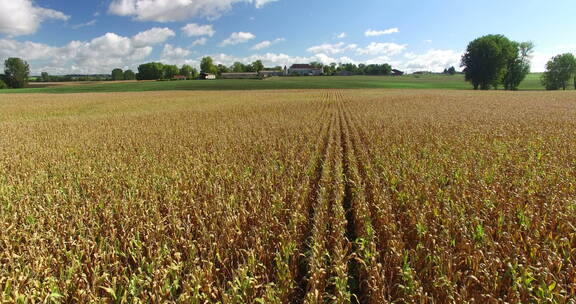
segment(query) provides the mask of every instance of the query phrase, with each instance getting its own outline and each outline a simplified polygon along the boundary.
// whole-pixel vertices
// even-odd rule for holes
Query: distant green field
[[[33,88],[2,90],[0,93],[71,93],[94,92],[129,92],[175,90],[266,90],[289,89],[350,89],[373,88],[398,89],[441,89],[464,90],[471,89],[470,84],[466,83],[462,75],[407,75],[402,77],[380,76],[361,76],[339,77],[332,76],[310,77],[279,77],[262,80],[205,80],[171,81],[125,83],[112,83],[66,86],[66,85],[41,88]],[[530,74],[520,87],[521,90],[543,90],[539,80],[541,74]]]

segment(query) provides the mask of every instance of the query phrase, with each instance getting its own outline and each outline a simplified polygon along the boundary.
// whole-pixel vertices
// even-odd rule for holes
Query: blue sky
[[[576,38],[569,33],[576,27],[576,19],[572,16],[576,8],[576,2],[569,0],[544,1],[540,0],[485,0],[472,7],[471,2],[462,0],[187,0],[0,0],[0,60],[10,57],[22,57],[30,63],[34,74],[45,70],[52,74],[83,73],[108,73],[115,67],[135,69],[139,63],[154,61],[180,65],[185,63],[197,66],[201,57],[212,56],[216,62],[229,65],[236,61],[248,63],[261,58],[267,66],[317,61],[324,62],[387,63],[406,71],[429,70],[438,71],[450,66],[456,66],[468,42],[485,34],[499,33],[518,41],[534,41],[536,48],[533,57],[533,71],[542,71],[547,60],[558,53],[576,51]]]

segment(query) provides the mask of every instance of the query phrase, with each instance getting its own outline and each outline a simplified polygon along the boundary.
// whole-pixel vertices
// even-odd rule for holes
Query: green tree
[[[247,70],[247,66],[240,62],[234,62],[230,69],[231,69],[232,72],[238,73],[247,72],[248,68]]]
[[[177,75],[180,71],[180,69],[175,65],[164,65],[163,68],[163,78],[166,79],[173,79],[175,75]]]
[[[202,58],[200,66],[201,70],[202,73],[209,74],[217,74],[218,71],[216,66],[215,66],[212,58],[210,57],[206,57]]]
[[[222,64],[218,64],[216,68],[217,68],[217,73],[218,75],[222,75],[222,73],[226,73],[230,72],[229,68],[226,66]]]
[[[473,41],[468,45],[467,50],[462,59],[461,66],[464,67],[465,79],[473,84],[474,89],[478,89],[487,90],[491,87],[497,88],[506,74],[507,63],[515,57],[517,53],[517,45],[502,35],[488,35],[479,38]]]
[[[157,80],[162,78],[163,76],[163,65],[162,63],[154,62],[149,62],[151,63],[146,63],[139,66],[138,69],[137,79],[142,80]]]
[[[516,49],[516,54],[508,60],[505,74],[503,80],[503,84],[506,90],[517,90],[520,84],[530,72],[530,57],[533,51],[534,45],[532,42],[528,42],[518,43],[514,42]]]
[[[336,74],[336,63],[331,63],[330,65],[326,65],[324,68],[324,74],[328,76],[332,76]]]
[[[43,72],[42,71],[41,76],[40,78],[42,82],[48,82],[50,81],[50,77],[48,73],[47,72]]]
[[[446,70],[446,74],[453,75],[457,74],[456,73],[456,70],[454,66],[452,66]]]
[[[28,82],[29,72],[30,74],[29,66],[27,62],[19,58],[8,58],[5,62],[5,73],[4,80],[7,85],[12,88],[21,88],[26,86]]]
[[[257,60],[252,63],[252,68],[254,72],[259,72],[263,70],[264,70],[264,66],[261,60]]]
[[[135,73],[131,70],[125,70],[123,76],[124,80],[135,80],[136,78],[136,77]]]
[[[3,77],[0,77],[0,89],[4,89],[8,88],[8,85],[3,81]]]
[[[111,76],[112,81],[117,81],[124,80],[124,73],[122,69],[118,68],[117,68],[112,71]]]
[[[564,91],[568,86],[568,84],[572,77],[576,77],[576,59],[573,54],[569,53],[565,53],[554,57],[547,63],[546,68],[546,72],[542,76],[541,80],[543,84],[547,90],[559,90],[561,87]],[[576,86],[576,79],[575,81],[575,88]]]
[[[318,62],[311,62],[310,65],[314,68],[322,68],[324,65],[322,63]]]
[[[193,78],[193,68],[189,65],[184,64],[181,68],[179,73],[181,73],[179,74],[188,78],[188,79]]]

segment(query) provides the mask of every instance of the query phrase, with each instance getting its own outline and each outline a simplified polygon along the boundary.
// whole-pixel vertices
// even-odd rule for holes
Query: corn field
[[[576,303],[576,94],[568,92],[501,92],[345,90],[304,90],[300,91],[178,92],[48,95],[0,95],[0,303],[553,303]]]

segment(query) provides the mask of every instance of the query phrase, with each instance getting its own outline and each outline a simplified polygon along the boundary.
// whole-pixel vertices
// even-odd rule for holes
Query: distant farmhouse
[[[323,69],[321,68],[314,68],[312,65],[308,64],[293,64],[288,70],[288,75],[310,76],[319,76],[323,74]]]
[[[276,76],[287,76],[287,71],[285,66],[284,70],[263,70],[259,72],[259,73],[262,78],[266,78]]]
[[[229,73],[222,73],[221,76],[222,79],[259,79],[260,77],[258,73],[254,72],[233,72]]]
[[[392,76],[400,76],[404,75],[404,72],[401,71],[396,69],[393,69],[392,72]]]
[[[222,73],[221,76],[222,79],[261,79],[276,76],[285,76],[286,74],[285,70],[263,70],[259,72],[238,72]]]
[[[201,79],[208,80],[214,80],[216,79],[216,75],[214,74],[204,73],[203,72],[200,76]]]

